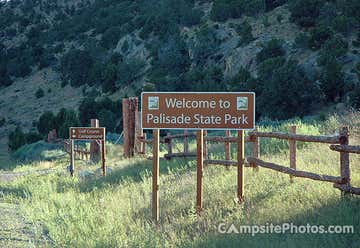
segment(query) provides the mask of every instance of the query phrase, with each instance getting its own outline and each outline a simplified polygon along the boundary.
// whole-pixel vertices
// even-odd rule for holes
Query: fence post
[[[200,215],[202,208],[202,190],[203,192],[202,186],[203,170],[204,152],[203,147],[204,149],[204,131],[202,130],[198,130],[197,133],[197,186],[196,205],[196,210],[198,215]]]
[[[139,137],[142,137],[143,135],[143,129],[141,127],[141,112],[137,110],[136,109],[135,116],[135,149],[136,153],[141,154],[143,150],[143,147],[144,143],[142,142],[140,142]]]
[[[244,167],[245,151],[244,132],[244,130],[240,130],[238,131],[237,144],[237,154],[238,152],[237,159],[237,199],[238,203],[240,203],[244,201]]]
[[[167,136],[166,135],[165,140],[167,145],[168,155],[170,156],[166,156],[167,161],[168,160],[171,160],[172,150],[172,139],[166,137],[169,137],[171,134],[170,132],[167,132]]]
[[[146,155],[144,154],[146,154],[146,149],[147,143],[144,142],[142,148],[142,154]],[[143,135],[145,141],[147,138],[147,133],[145,133]]]
[[[70,174],[72,178],[74,175],[74,167],[75,161],[74,156],[75,158],[74,153],[74,140],[72,139],[70,139]]]
[[[203,138],[202,137],[203,145],[203,155],[204,159],[208,159],[209,158],[208,149],[207,143],[205,138],[203,137],[206,137],[208,133],[207,130],[202,130]]]
[[[101,140],[101,153],[102,157],[101,155],[102,161],[102,172],[103,176],[106,176],[106,149],[105,145],[106,147],[106,143],[105,136],[103,140]]]
[[[296,170],[296,150],[297,152],[296,144],[296,140],[289,140],[289,148],[290,154],[289,152],[290,160],[290,168]],[[296,127],[295,125],[290,127],[290,133],[295,134],[296,134]],[[294,182],[294,178],[291,174],[290,176],[290,182],[292,183]]]
[[[90,160],[94,162],[97,162],[99,159],[100,148],[98,143],[96,141],[92,141],[90,144]],[[97,119],[91,119],[91,127],[99,127],[99,120]]]
[[[159,129],[154,129],[153,132],[153,156],[152,183],[152,189],[153,193],[152,194],[152,213],[154,221],[157,222],[159,221],[159,141],[160,143],[159,136]]]
[[[345,152],[340,152],[340,164],[341,172],[342,184],[350,185],[350,166],[349,153]],[[348,127],[341,127],[339,131],[340,137],[340,144],[343,145],[348,145],[349,143],[349,138]]]
[[[231,160],[231,145],[229,141],[227,141],[229,140],[225,141],[225,160],[229,160],[227,161]],[[231,134],[230,130],[226,130],[225,133],[225,135],[227,138],[232,136],[231,135]],[[225,167],[229,170],[231,168],[228,166]]]
[[[252,145],[252,156],[255,158],[259,158],[259,153],[260,149],[259,138],[256,136],[251,134],[250,139],[253,144]],[[250,163],[250,166],[255,169],[254,170],[258,171],[259,169],[259,168],[256,164],[252,163]],[[258,130],[257,126],[256,128],[255,126],[255,132],[259,131]]]
[[[129,142],[130,144],[129,137],[129,99],[124,98],[122,101],[123,120],[123,124],[124,140],[124,156],[125,158],[129,158],[130,157],[130,153]]]
[[[184,138],[184,153],[188,153],[188,147],[189,149],[188,144],[188,137],[186,136]],[[186,128],[184,131],[184,135],[189,135],[188,134],[188,130]]]

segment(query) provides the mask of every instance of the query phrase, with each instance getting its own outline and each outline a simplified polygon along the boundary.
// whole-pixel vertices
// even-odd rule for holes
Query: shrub
[[[340,100],[344,93],[344,89],[345,85],[344,80],[344,75],[342,71],[342,66],[335,60],[330,60],[324,67],[322,72],[320,76],[320,86],[325,95],[327,100],[331,102]]]
[[[105,31],[102,37],[101,41],[101,45],[106,48],[109,49],[114,47],[120,39],[122,35],[122,31],[121,27],[117,26],[115,27],[111,27]]]
[[[238,26],[237,26],[236,30],[238,34],[239,34],[241,38],[240,43],[241,45],[245,45],[251,42],[254,38],[252,34],[252,28],[250,24],[246,21],[243,22],[243,23]]]
[[[253,86],[254,79],[248,70],[242,67],[241,67],[236,75],[232,78],[228,84],[229,91],[250,91],[254,90],[254,84]]]
[[[29,144],[34,143],[38,141],[43,139],[43,136],[38,133],[34,132],[30,132],[26,134],[25,135],[26,143]]]
[[[56,129],[56,120],[54,115],[51,111],[47,111],[41,115],[37,124],[37,126],[38,132],[44,136],[48,134],[49,131],[54,129],[55,127]]]
[[[1,119],[0,117],[0,127],[4,126],[6,122],[6,120],[3,116]]]
[[[289,9],[291,13],[291,17],[290,19],[297,24],[303,27],[310,27],[315,25],[317,17],[319,16],[320,10],[323,4],[324,4],[324,0],[292,0],[289,5]]]
[[[258,64],[266,60],[267,59],[276,57],[283,56],[285,55],[285,51],[282,46],[282,41],[277,39],[273,39],[266,43],[265,45],[261,51],[256,55],[257,62]]]
[[[26,137],[21,128],[20,127],[16,127],[16,129],[10,133],[8,139],[9,137],[8,145],[10,150],[13,151],[17,150],[17,149],[26,144]]]
[[[302,32],[298,34],[295,39],[294,43],[294,47],[296,48],[300,48],[304,49],[309,48],[310,37],[304,32]]]
[[[272,71],[272,76],[266,81],[261,83],[261,93],[257,96],[258,101],[257,105],[260,113],[264,116],[277,119],[286,119],[293,116],[303,116],[309,112],[314,104],[318,101],[320,92],[316,85],[309,80],[303,70],[298,66],[296,61],[289,61]]]
[[[77,50],[78,49],[73,49],[63,56],[61,60],[61,69],[62,75],[64,80],[69,81],[71,85],[76,87],[81,85],[86,84],[90,81],[89,76],[93,66],[94,62],[92,58],[87,51]]]
[[[316,27],[311,30],[311,34],[309,42],[309,45],[312,50],[318,50],[326,41],[332,37],[332,31],[327,27],[323,25]]]
[[[36,98],[40,98],[44,97],[45,94],[43,89],[41,88],[39,88],[35,93]]]

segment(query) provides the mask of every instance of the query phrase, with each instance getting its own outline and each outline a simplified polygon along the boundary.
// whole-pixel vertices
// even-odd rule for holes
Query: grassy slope
[[[160,225],[154,225],[151,220],[151,162],[143,159],[123,160],[120,156],[122,147],[109,145],[109,165],[115,170],[104,179],[99,176],[70,178],[64,169],[68,162],[66,157],[55,162],[41,162],[19,167],[14,171],[23,171],[53,168],[57,172],[46,175],[31,175],[0,185],[0,191],[4,192],[3,200],[6,202],[19,203],[26,218],[33,223],[42,223],[45,231],[54,242],[62,247],[153,247],[157,246],[214,247],[244,246],[265,247],[357,247],[359,243],[360,202],[358,197],[346,197],[342,199],[339,191],[333,188],[331,184],[297,178],[292,185],[289,181],[289,176],[265,169],[261,169],[257,172],[247,167],[245,173],[246,202],[239,206],[233,202],[236,192],[236,168],[228,170],[222,167],[209,167],[204,170],[204,211],[201,218],[196,217],[194,208],[196,189],[195,161],[181,159],[161,162],[161,184],[160,188],[161,220]],[[309,234],[260,234],[256,236],[232,234],[218,234],[216,230],[218,223],[236,224],[250,224],[283,223],[292,222],[296,224],[354,225],[356,234],[325,234],[321,235]],[[329,150],[326,145],[312,144],[304,147],[300,144],[301,149],[298,153],[298,168],[333,175],[339,175],[339,155]],[[287,143],[263,140],[263,159],[286,165],[288,165]],[[360,157],[355,155],[351,157],[352,183],[356,186],[360,186]],[[317,134],[322,131],[323,126],[311,125],[301,125],[298,132]],[[97,166],[85,165],[82,161],[77,161],[77,170],[96,170]],[[213,157],[220,157],[221,147],[214,145],[209,149]]]

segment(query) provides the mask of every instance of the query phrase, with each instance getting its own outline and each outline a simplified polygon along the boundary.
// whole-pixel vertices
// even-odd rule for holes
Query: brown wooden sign
[[[105,138],[105,128],[101,127],[97,128],[89,127],[71,127],[70,130],[70,139],[79,140],[104,140]]]
[[[255,94],[251,92],[215,92],[211,93],[207,92],[187,92],[181,93],[159,92],[142,92],[142,128],[147,129],[234,129],[239,130],[254,129],[255,125]]]

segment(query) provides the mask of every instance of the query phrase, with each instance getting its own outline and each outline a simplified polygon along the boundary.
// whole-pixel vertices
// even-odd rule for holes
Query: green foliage
[[[297,24],[303,27],[311,27],[315,25],[316,24],[316,20],[320,13],[320,10],[323,5],[325,1],[323,0],[292,0],[289,5],[289,9],[291,13],[291,20]]]
[[[40,98],[44,97],[45,94],[43,89],[41,88],[39,88],[35,93],[36,98]]]
[[[325,94],[328,101],[332,102],[341,100],[341,98],[344,94],[344,90],[345,84],[344,79],[344,75],[342,71],[342,66],[335,60],[331,60],[326,63],[320,76],[320,85],[322,90]]]
[[[38,133],[34,132],[28,132],[30,133],[25,134],[26,139],[26,143],[29,144],[34,143],[38,141],[43,139],[43,136]]]
[[[86,84],[90,82],[90,73],[92,69],[94,63],[93,59],[88,52],[80,50],[74,49],[64,55],[61,60],[61,71],[65,81],[69,81],[71,85],[77,87],[81,85]]]
[[[246,45],[250,43],[250,42],[254,40],[254,38],[252,34],[252,28],[248,21],[244,21],[244,22],[236,27],[236,30],[240,37],[241,37],[240,44],[241,45]]]
[[[79,117],[78,119],[77,113],[73,110],[71,110],[61,109],[55,119],[56,121],[56,128],[58,131],[58,137],[63,138],[69,138],[69,128],[72,127],[80,126]]]
[[[309,35],[308,35],[304,32],[299,33],[296,37],[294,42],[295,42],[294,46],[296,47],[294,48],[299,48],[304,49],[309,48],[310,39]]]
[[[330,28],[321,25],[316,27],[311,30],[311,34],[309,42],[309,45],[312,50],[318,50],[327,40],[331,38],[333,34]]]
[[[342,36],[336,35],[324,43],[319,55],[318,62],[321,65],[325,65],[332,62],[341,56],[345,55],[348,50],[348,42],[341,37]]]
[[[236,75],[232,78],[228,84],[228,89],[231,91],[253,91],[255,87],[254,85],[255,79],[253,78],[248,70],[242,67],[241,67]]]
[[[273,69],[270,76],[264,81],[260,81],[258,88],[257,102],[258,110],[262,116],[266,116],[277,119],[286,119],[292,116],[303,116],[309,112],[311,108],[319,99],[320,92],[316,85],[308,79],[302,69],[297,64],[295,61],[289,61],[280,66]]]
[[[4,126],[6,122],[6,121],[5,117],[1,117],[0,120],[0,127]]]
[[[277,39],[272,39],[264,45],[262,50],[256,55],[257,62],[258,64],[266,60],[267,59],[275,57],[284,56],[285,54],[285,52],[282,46],[282,41]]]
[[[113,102],[108,97],[96,102],[94,98],[85,98],[81,103],[79,107],[79,120],[82,126],[88,126],[91,119],[99,119],[100,125],[106,127],[107,131],[112,132],[121,130],[122,126],[121,120],[122,116],[122,105],[121,101]]]
[[[51,111],[47,111],[40,116],[37,125],[38,132],[44,136],[47,135],[50,130],[56,129],[56,125],[57,125],[55,116],[54,115]]]
[[[101,45],[107,49],[114,48],[117,43],[120,39],[122,35],[122,30],[120,26],[114,26],[116,27],[111,27],[105,31],[102,37],[101,41]]]
[[[8,141],[8,145],[10,150],[13,151],[17,150],[19,148],[25,144],[26,144],[26,135],[25,135],[20,127],[16,127],[16,129],[9,134]]]
[[[214,21],[224,22],[230,18],[240,18],[243,14],[250,15],[255,15],[264,12],[267,7],[265,1],[266,0],[214,0],[212,9],[210,14],[210,18]],[[270,1],[268,7],[272,8]]]

